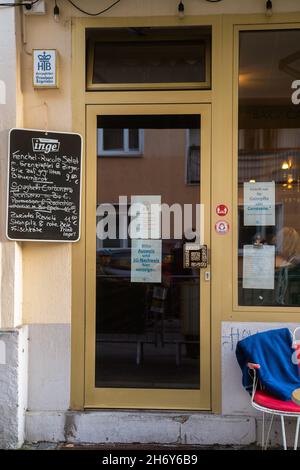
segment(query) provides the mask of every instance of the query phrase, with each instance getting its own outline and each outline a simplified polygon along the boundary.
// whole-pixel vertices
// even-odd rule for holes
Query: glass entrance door
[[[87,108],[86,186],[86,383],[85,407],[147,408],[154,409],[210,409],[210,276],[209,255],[205,267],[205,259],[210,246],[210,105],[92,105]]]

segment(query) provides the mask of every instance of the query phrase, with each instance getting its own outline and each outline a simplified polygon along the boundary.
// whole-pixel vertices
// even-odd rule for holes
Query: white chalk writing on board
[[[81,138],[78,134],[49,132],[46,134],[41,131],[35,131],[20,129],[11,130],[10,145],[7,232],[9,238],[19,240],[64,241],[77,241],[79,237],[80,215],[81,174]]]

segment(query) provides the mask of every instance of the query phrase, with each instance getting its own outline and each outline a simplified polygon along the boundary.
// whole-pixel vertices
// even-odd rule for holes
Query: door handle
[[[183,249],[183,267],[186,268],[207,268],[208,264],[208,250],[207,245],[201,245],[193,243],[185,243]]]

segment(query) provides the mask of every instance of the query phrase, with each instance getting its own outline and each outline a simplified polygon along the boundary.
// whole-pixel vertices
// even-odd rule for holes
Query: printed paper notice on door
[[[248,183],[244,183],[244,226],[275,226],[275,182]]]
[[[271,245],[262,245],[258,247],[251,245],[245,245],[243,251],[243,289],[274,289],[275,261],[275,246]]]
[[[140,282],[159,283],[161,282],[162,240],[141,240],[137,239],[132,241],[131,256],[131,282]]]
[[[130,209],[131,223],[131,238],[146,239],[161,239],[161,195],[135,195],[131,197],[131,205]]]

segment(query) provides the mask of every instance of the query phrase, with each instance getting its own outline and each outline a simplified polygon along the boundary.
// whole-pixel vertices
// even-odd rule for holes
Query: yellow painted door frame
[[[204,207],[204,239],[210,250],[210,189],[211,167],[211,106],[207,104],[172,104],[156,105],[144,104],[122,105],[118,104],[106,105],[98,105],[88,105],[86,113],[87,130],[86,137],[86,153],[87,157],[86,172],[86,182],[88,189],[86,200],[86,308],[85,397],[85,408],[122,408],[159,409],[211,410],[211,401],[210,326],[211,322],[210,313],[210,282],[205,280],[204,270],[200,270],[200,390],[162,389],[95,388],[96,302],[96,239],[95,234],[96,212],[97,141],[97,115],[170,115],[197,114],[201,116],[201,179],[199,201]],[[210,271],[208,267],[205,271]]]

